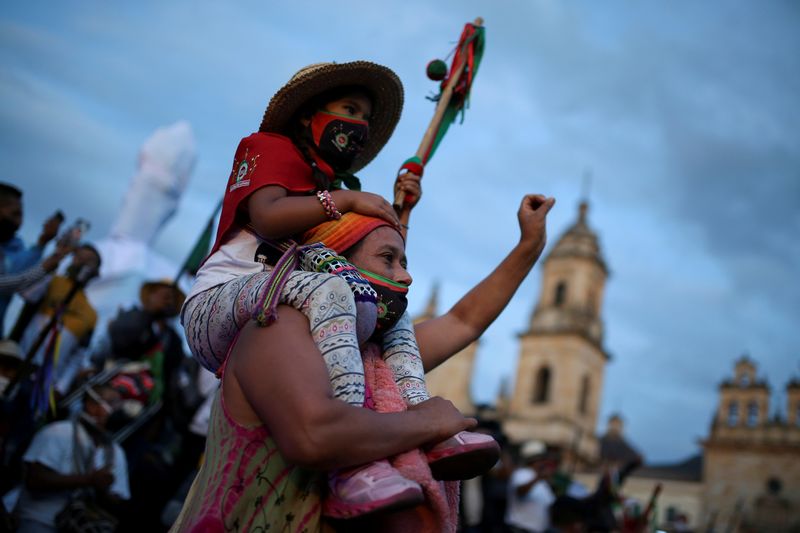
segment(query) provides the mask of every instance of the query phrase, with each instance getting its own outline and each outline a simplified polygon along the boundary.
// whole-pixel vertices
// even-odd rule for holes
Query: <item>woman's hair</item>
[[[342,251],[340,254],[342,256],[350,262],[351,257],[357,253],[362,247],[366,234],[363,238],[347,249]]]
[[[300,107],[288,122],[283,132],[298,148],[306,161],[313,168],[313,177],[317,190],[327,189],[327,178],[316,166],[310,152],[310,139],[307,127],[302,123],[302,119],[310,119],[314,113],[321,109],[328,103],[355,93],[364,94],[372,103],[375,99],[367,88],[355,85],[350,85],[333,88],[314,97]]]

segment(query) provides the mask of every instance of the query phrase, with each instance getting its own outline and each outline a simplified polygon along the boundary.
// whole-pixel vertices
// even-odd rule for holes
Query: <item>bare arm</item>
[[[36,265],[18,273],[0,275],[0,295],[11,294],[17,291],[24,290],[43,278],[49,273],[56,269],[59,263],[66,255],[72,251],[72,247],[63,247],[59,246],[54,253]]]
[[[521,235],[519,242],[493,272],[465,295],[445,315],[417,324],[415,331],[425,370],[430,371],[479,337],[504,309],[541,254],[546,241],[546,215],[555,203],[554,198],[547,198],[542,195],[526,195],[523,200],[518,212]],[[447,331],[447,335],[441,335],[441,331]]]
[[[109,468],[105,468],[100,470],[94,470],[86,474],[73,474],[67,475],[61,474],[50,468],[37,462],[26,463],[26,487],[33,490],[45,491],[68,490],[72,489],[92,486],[98,489],[106,489],[113,481],[113,476]]]
[[[233,417],[241,424],[265,423],[286,460],[309,468],[326,469],[356,465],[399,453],[426,443],[444,439],[475,424],[474,419],[464,418],[447,399],[434,398],[402,413],[377,413],[368,409],[351,406],[333,397],[325,364],[309,333],[308,321],[298,310],[279,305],[279,319],[268,328],[259,328],[252,321],[245,326],[229,359],[223,382],[224,399]]]
[[[43,267],[42,262],[21,272],[13,274],[0,275],[0,295],[12,294],[18,290],[24,289],[38,281],[47,275],[47,270]]]
[[[328,220],[325,212],[319,200],[315,195],[305,196],[289,196],[285,188],[270,185],[258,189],[246,200],[247,211],[250,221],[258,234],[264,238],[273,239],[287,238],[312,228]],[[357,191],[335,190],[331,194],[338,211],[344,213],[351,211],[384,219],[393,224],[399,225],[399,221],[389,202],[375,194]]]

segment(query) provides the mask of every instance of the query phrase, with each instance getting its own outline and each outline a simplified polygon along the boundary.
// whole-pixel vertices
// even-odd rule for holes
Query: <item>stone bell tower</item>
[[[602,301],[608,270],[601,253],[597,237],[587,224],[588,203],[582,202],[579,208],[578,219],[560,238],[544,261],[541,292],[527,331],[520,335],[520,354],[513,392],[504,429],[514,442],[536,439],[562,447],[566,459],[582,466],[594,463],[598,459],[599,445],[595,431],[603,382],[604,370],[608,357],[603,347]]]
[[[720,400],[715,420],[716,433],[736,432],[743,428],[751,428],[764,425],[767,421],[768,417],[770,390],[766,381],[757,378],[755,362],[745,355],[744,355],[736,361],[734,371],[734,379],[725,381],[720,387]]]

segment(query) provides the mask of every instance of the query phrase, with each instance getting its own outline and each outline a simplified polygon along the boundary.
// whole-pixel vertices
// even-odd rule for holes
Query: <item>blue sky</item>
[[[800,35],[800,9],[795,2],[679,1],[666,3],[563,1],[349,3],[199,2],[5,2],[0,12],[0,165],[3,178],[25,188],[26,225],[22,234],[32,240],[42,219],[57,208],[93,221],[92,239],[103,238],[118,209],[142,142],[156,128],[184,118],[193,125],[200,159],[178,212],[156,243],[157,250],[179,261],[221,193],[238,139],[256,129],[269,97],[300,67],[313,62],[367,59],[392,67],[406,84],[406,106],[394,138],[361,176],[367,190],[388,194],[398,165],[414,151],[434,108],[425,98],[436,88],[423,74],[427,61],[447,55],[464,22],[484,16],[488,43],[465,123],[452,129],[426,171],[423,202],[414,213],[408,252],[415,281],[410,306],[419,310],[438,279],[443,307],[451,304],[494,266],[517,239],[515,211],[524,192],[543,192],[559,199],[550,219],[550,243],[575,219],[584,173],[592,171],[589,222],[598,232],[611,272],[604,304],[607,348],[614,358],[607,368],[600,425],[611,411],[624,414],[630,439],[653,461],[678,459],[697,450],[696,440],[706,434],[717,401],[716,387],[742,353],[750,353],[773,386],[775,401],[786,402],[780,391],[790,377],[800,374],[800,134]],[[513,374],[518,349],[515,334],[525,330],[539,291],[537,269],[482,341],[474,390],[478,400],[492,401],[501,377]]]

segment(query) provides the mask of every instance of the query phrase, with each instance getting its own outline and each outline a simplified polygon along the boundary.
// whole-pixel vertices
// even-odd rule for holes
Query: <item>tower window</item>
[[[566,296],[567,286],[565,282],[561,281],[557,285],[555,289],[554,298],[554,306],[559,307],[563,305],[566,300]]]
[[[754,400],[748,404],[747,411],[747,425],[752,428],[758,424],[759,412],[758,404]]]
[[[734,426],[738,425],[739,420],[738,405],[736,402],[731,402],[728,407],[727,426]]]
[[[579,412],[582,414],[586,414],[588,409],[588,403],[590,388],[590,377],[586,374],[582,379],[580,392],[579,403]]]
[[[796,404],[795,411],[795,421],[794,419],[795,425],[800,426],[800,401]]]
[[[551,373],[549,367],[545,366],[538,370],[535,379],[535,383],[533,399],[533,403],[547,403],[549,399],[549,392]]]

